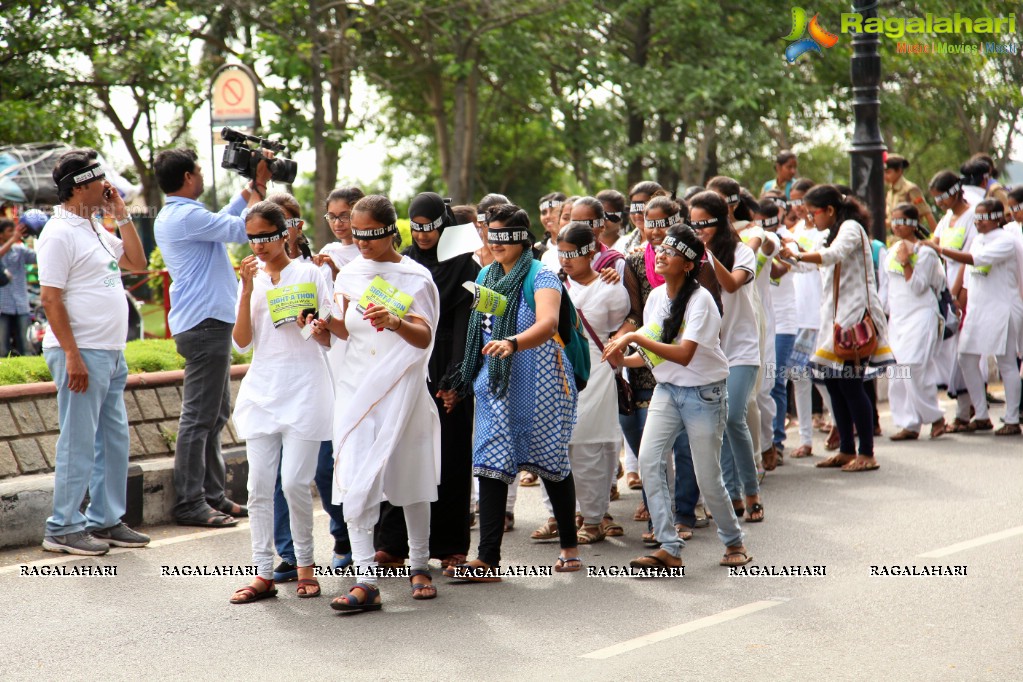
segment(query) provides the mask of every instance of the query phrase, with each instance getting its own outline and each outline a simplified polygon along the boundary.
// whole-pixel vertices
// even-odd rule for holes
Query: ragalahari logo
[[[783,39],[792,43],[784,50],[785,57],[790,65],[803,54],[810,51],[822,54],[822,48],[831,48],[839,41],[838,36],[824,30],[818,22],[819,14],[814,14],[812,18],[807,22],[807,13],[802,7],[792,7],[792,28],[790,34]],[[809,37],[802,37],[808,31]]]

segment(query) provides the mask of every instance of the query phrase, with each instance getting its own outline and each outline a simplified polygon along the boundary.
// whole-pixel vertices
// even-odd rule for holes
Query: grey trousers
[[[194,327],[174,336],[177,352],[185,358],[183,397],[174,461],[174,482],[176,493],[175,516],[178,520],[207,515],[211,505],[220,504],[225,498],[226,471],[220,445],[220,434],[231,415],[230,388],[231,339],[233,324],[209,318]]]

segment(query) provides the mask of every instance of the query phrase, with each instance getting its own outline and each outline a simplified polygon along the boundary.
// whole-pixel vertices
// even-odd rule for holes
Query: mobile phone
[[[113,197],[113,192],[112,188],[109,188],[109,187],[104,189],[104,194],[103,192],[104,198],[105,200],[109,200]]]
[[[300,333],[304,340],[308,340],[312,336],[313,330],[313,324],[308,324],[300,329]],[[321,322],[326,323],[332,319],[332,315],[328,312],[326,316],[320,319]]]

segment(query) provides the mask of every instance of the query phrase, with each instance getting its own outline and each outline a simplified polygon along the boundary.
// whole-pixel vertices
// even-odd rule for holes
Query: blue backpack
[[[554,340],[563,348],[568,359],[572,366],[577,390],[582,391],[588,382],[591,366],[588,341],[581,331],[578,313],[566,290],[562,286],[558,328],[558,332]],[[532,311],[536,313],[535,292],[535,279],[543,264],[534,259],[523,284],[523,294],[525,301]],[[490,265],[482,269],[476,281],[480,284],[484,281]]]

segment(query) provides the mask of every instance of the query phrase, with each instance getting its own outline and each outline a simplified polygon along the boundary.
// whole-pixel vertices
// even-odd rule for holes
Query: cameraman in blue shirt
[[[155,159],[155,175],[168,200],[155,220],[155,237],[171,277],[169,327],[179,354],[185,358],[183,398],[175,451],[174,482],[176,492],[175,517],[178,524],[216,528],[237,525],[236,516],[247,516],[246,508],[228,499],[225,494],[226,470],[220,447],[220,434],[231,415],[230,390],[231,337],[237,309],[237,278],[225,243],[247,243],[242,211],[264,199],[271,172],[265,160],[259,160],[254,180],[219,213],[213,213],[198,201],[204,190],[204,178],[195,151],[186,148],[160,152]]]

